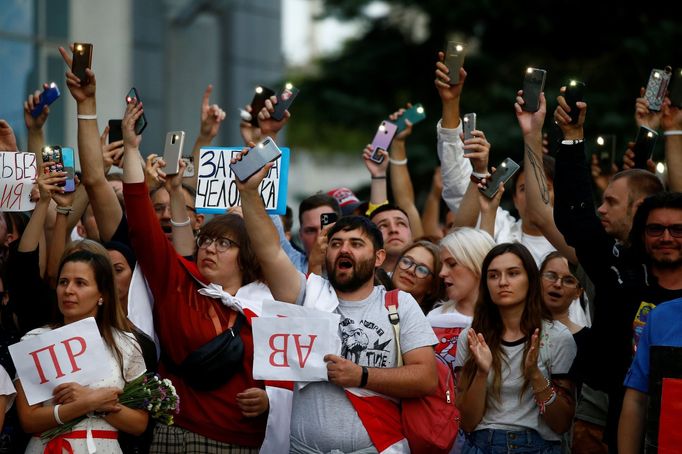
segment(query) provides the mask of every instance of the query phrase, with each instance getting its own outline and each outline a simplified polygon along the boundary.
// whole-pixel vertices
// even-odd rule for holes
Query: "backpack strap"
[[[401,367],[403,363],[402,353],[400,343],[400,318],[398,312],[398,288],[385,293],[385,307],[389,310],[388,319],[392,326],[396,345],[397,367]]]

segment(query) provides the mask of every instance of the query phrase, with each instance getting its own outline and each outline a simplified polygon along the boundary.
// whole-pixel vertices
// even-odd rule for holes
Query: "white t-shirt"
[[[488,375],[487,402],[486,410],[475,430],[488,429],[517,430],[534,429],[544,439],[557,441],[561,440],[561,436],[550,429],[540,414],[530,386],[522,393],[524,380],[523,373],[523,361],[524,339],[519,342],[503,344],[501,349],[506,356],[506,361],[502,360],[501,373],[501,387],[499,400],[494,397],[492,392],[493,372]],[[567,374],[573,362],[577,349],[572,335],[564,325],[558,322],[543,321],[540,343],[541,345],[538,361],[538,366],[545,377]],[[456,367],[462,367],[469,355],[467,336],[468,329],[460,334],[457,350]]]
[[[11,407],[13,403],[16,396],[16,391],[11,379],[6,371],[4,367],[0,366],[0,395],[7,396],[7,401],[5,409],[5,413],[7,413]]]

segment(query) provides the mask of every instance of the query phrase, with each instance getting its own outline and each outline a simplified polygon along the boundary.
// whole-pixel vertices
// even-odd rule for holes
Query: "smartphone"
[[[41,158],[43,162],[54,162],[54,164],[48,168],[45,169],[45,173],[50,173],[63,171],[67,173],[67,178],[65,182],[57,184],[64,187],[65,192],[73,192],[75,189],[75,183],[74,178],[75,174],[74,153],[73,149],[59,146],[46,146],[42,148]]]
[[[74,75],[80,79],[82,85],[87,85],[89,82],[89,78],[85,71],[87,68],[91,68],[92,64],[92,55],[93,45],[89,43],[74,43],[73,46],[72,67],[71,69]]]
[[[598,135],[595,142],[596,146],[596,150],[595,153],[597,157],[600,169],[603,175],[610,175],[613,170],[613,165],[615,157],[616,136],[611,134]]]
[[[519,170],[520,166],[510,158],[506,158],[496,169],[490,178],[485,189],[479,189],[485,196],[491,199],[497,194],[500,182],[505,183]]]
[[[666,67],[664,70],[658,69],[652,69],[646,88],[644,96],[647,100],[649,105],[649,110],[657,112],[661,110],[662,105],[671,77],[671,73],[672,71],[670,67]]]
[[[108,123],[109,128],[108,139],[108,143],[110,144],[114,142],[122,140],[122,119],[110,119]]]
[[[324,228],[324,227],[337,221],[338,220],[338,216],[336,212],[329,212],[325,213],[322,213],[320,216],[321,227]]]
[[[258,127],[258,114],[262,109],[265,105],[265,100],[268,99],[276,93],[273,90],[267,87],[261,86],[256,86],[254,96],[251,102],[251,118],[250,122],[254,127]]]
[[[464,44],[454,41],[449,41],[447,47],[444,62],[449,71],[450,85],[454,85],[460,83],[459,70],[463,65],[465,53],[465,48]]]
[[[144,130],[147,126],[147,122],[145,114],[143,112],[136,122],[134,130],[137,135],[141,135]],[[126,96],[126,103],[130,103],[134,101],[141,102],[141,99],[135,87],[132,87]]]
[[[379,164],[383,162],[384,156],[378,152],[381,150],[388,150],[391,142],[397,130],[397,126],[395,124],[388,121],[383,121],[379,126],[371,144],[373,152],[369,159]]]
[[[291,105],[299,92],[299,90],[290,83],[287,83],[277,96],[277,103],[274,107],[274,111],[271,116],[275,121],[281,121],[284,117],[285,112]]]
[[[424,120],[426,117],[425,111],[422,105],[419,103],[414,105],[408,109],[397,119],[396,123],[397,129],[396,133],[399,133],[406,129],[406,125],[405,120],[408,120],[414,125]]]
[[[672,105],[679,108],[682,108],[682,68],[676,68],[672,75],[671,85],[669,95],[670,100]]]
[[[585,83],[577,80],[570,80],[566,87],[564,95],[565,100],[571,110],[568,113],[571,118],[571,124],[576,124],[578,120],[580,112],[576,104],[578,102],[583,102]]]
[[[182,155],[182,151],[184,143],[185,133],[184,131],[172,131],[167,133],[165,141],[164,152],[164,160],[166,164],[164,171],[167,175],[176,175],[179,171],[179,162]]]
[[[473,137],[471,132],[476,129],[476,113],[466,113],[463,118],[463,136],[465,141]]]
[[[52,82],[47,89],[44,90],[40,95],[38,104],[36,104],[31,112],[31,116],[36,119],[42,112],[44,107],[48,106],[54,102],[60,96],[60,92],[55,82]]]
[[[194,177],[195,175],[195,168],[194,163],[193,156],[189,156],[187,157],[183,157],[180,159],[186,163],[186,166],[183,177]]]
[[[547,70],[529,67],[526,71],[523,82],[523,95],[524,103],[521,109],[527,112],[535,112],[539,110],[540,100],[540,93],[544,90],[544,86],[546,77],[546,71]]]
[[[644,126],[640,126],[637,135],[633,149],[635,156],[634,160],[635,162],[635,168],[643,169],[647,169],[647,160],[652,158],[658,135],[656,131]]]
[[[249,152],[239,161],[230,164],[230,169],[240,181],[245,181],[264,167],[267,163],[275,160],[281,156],[281,151],[271,137],[267,137],[254,147],[249,149]]]
[[[74,149],[66,147],[62,147],[61,150],[63,169],[67,174],[67,178],[64,184],[64,190],[66,193],[75,192],[75,164]]]

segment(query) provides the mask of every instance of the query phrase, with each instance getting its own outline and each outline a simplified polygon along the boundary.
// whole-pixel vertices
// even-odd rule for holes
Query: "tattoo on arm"
[[[543,166],[542,159],[538,160],[538,159],[530,146],[526,144],[525,147],[525,151],[528,156],[529,160],[532,170],[534,176],[539,185],[540,193],[542,201],[545,205],[549,205],[550,201],[549,191],[547,186],[546,177]]]

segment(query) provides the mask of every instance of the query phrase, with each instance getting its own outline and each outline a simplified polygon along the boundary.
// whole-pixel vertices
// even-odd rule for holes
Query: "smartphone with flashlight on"
[[[383,162],[384,157],[380,152],[380,150],[388,150],[391,142],[397,130],[397,126],[395,124],[388,121],[383,121],[379,126],[371,144],[372,148],[372,154],[369,159],[379,164]]]
[[[634,160],[635,164],[635,168],[642,169],[647,169],[647,161],[652,158],[658,135],[656,131],[645,126],[640,126],[633,149],[635,155]]]
[[[281,151],[272,138],[268,137],[254,147],[249,149],[248,153],[242,156],[242,158],[234,163],[230,163],[229,167],[239,181],[245,181],[260,170],[268,163],[275,160],[281,156]]]
[[[265,106],[265,100],[268,99],[275,94],[274,90],[264,86],[257,86],[255,89],[254,96],[250,104],[251,106],[251,118],[250,122],[254,127],[258,127],[258,114]]]
[[[285,111],[288,110],[291,105],[299,92],[299,90],[290,83],[287,83],[283,89],[277,94],[277,104],[274,105],[274,111],[271,116],[275,121],[281,121],[284,117]]]
[[[503,185],[519,170],[520,166],[510,158],[506,158],[496,169],[494,173],[490,177],[485,189],[479,189],[485,196],[491,199],[496,195],[499,189],[499,185],[502,181]]]
[[[30,113],[33,118],[37,118],[42,112],[45,106],[48,106],[54,102],[60,96],[60,92],[55,82],[52,82],[40,95],[38,104],[35,105],[33,109]]]
[[[73,74],[80,79],[82,85],[87,85],[89,82],[89,77],[86,73],[86,68],[91,68],[92,64],[92,57],[93,45],[89,43],[74,43],[73,48],[72,65],[71,69]]]
[[[468,113],[464,115],[462,122],[463,122],[463,137],[465,141],[469,139],[473,138],[472,132],[476,129],[476,113]]]
[[[580,112],[576,104],[583,101],[585,85],[585,83],[577,80],[570,80],[566,87],[564,94],[565,101],[570,109],[568,113],[571,118],[571,124],[576,124],[578,120]]]
[[[528,67],[526,70],[523,82],[523,95],[524,103],[521,110],[528,112],[536,112],[539,110],[540,102],[540,95],[544,88],[546,76],[546,70],[537,68]]]
[[[613,171],[613,167],[615,155],[616,136],[612,134],[605,134],[597,136],[595,144],[596,144],[595,154],[596,154],[601,172],[604,175],[610,175]]]
[[[409,120],[413,126],[418,123],[424,120],[426,117],[425,111],[421,103],[418,103],[408,109],[396,120],[396,124],[397,128],[396,134],[401,132],[406,129],[406,125],[405,120]]]
[[[66,172],[66,181],[62,183],[57,184],[63,187],[65,192],[69,193],[75,191],[75,166],[74,151],[72,148],[57,146],[44,146],[41,151],[41,157],[43,162],[54,162],[51,166],[44,171],[47,173],[62,172]]]
[[[144,112],[143,112],[136,122],[134,126],[134,130],[137,135],[141,135],[144,130],[147,126],[147,121]],[[142,101],[141,100],[137,91],[135,87],[132,87],[128,93],[126,97],[126,103],[130,103],[134,102],[138,103]]]
[[[444,62],[449,71],[448,75],[450,79],[449,85],[457,85],[460,81],[459,70],[463,65],[465,54],[465,48],[464,44],[456,41],[449,41],[447,47]]]

